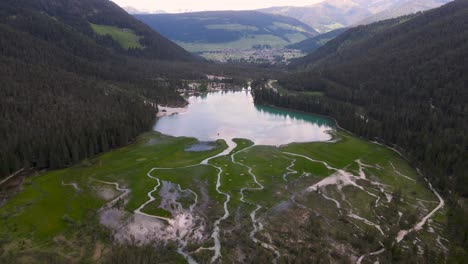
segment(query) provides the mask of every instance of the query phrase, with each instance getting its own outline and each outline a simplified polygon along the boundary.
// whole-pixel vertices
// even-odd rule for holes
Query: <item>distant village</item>
[[[211,51],[203,52],[198,54],[210,60],[225,63],[245,63],[258,64],[281,65],[285,65],[289,64],[292,59],[303,57],[304,55],[301,51],[292,49],[282,48],[275,48],[253,49],[246,50],[238,49],[228,48],[223,50],[217,51]]]

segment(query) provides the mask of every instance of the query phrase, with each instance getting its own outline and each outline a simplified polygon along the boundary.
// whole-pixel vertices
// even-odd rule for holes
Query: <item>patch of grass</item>
[[[205,28],[210,29],[218,29],[230,31],[257,31],[259,30],[257,27],[244,25],[238,24],[211,24],[209,25],[205,25]]]
[[[276,81],[272,83],[272,85],[281,95],[285,95],[304,96],[324,96],[324,93],[320,91],[309,91],[305,92],[293,91],[285,89]]]
[[[157,185],[157,181],[147,176],[151,169],[151,176],[159,179],[162,184],[169,182],[179,185],[182,190],[190,190],[198,196],[198,204],[194,211],[206,220],[208,231],[216,220],[223,216],[226,196],[216,191],[219,169],[221,167],[220,190],[232,196],[228,206],[230,217],[221,223],[221,228],[240,228],[239,239],[250,241],[238,246],[255,246],[250,240],[251,222],[250,213],[259,205],[263,207],[255,216],[262,221],[274,241],[285,235],[274,233],[296,221],[276,223],[269,222],[281,215],[294,212],[298,222],[304,221],[304,217],[309,214],[321,216],[315,220],[327,226],[327,233],[344,243],[348,241],[359,250],[367,250],[381,239],[379,230],[360,219],[352,219],[347,215],[351,212],[381,226],[384,232],[398,228],[399,211],[404,213],[403,219],[411,214],[419,216],[435,208],[437,199],[414,169],[402,158],[389,149],[342,132],[337,132],[338,142],[297,143],[279,147],[269,146],[253,146],[251,141],[244,139],[233,139],[237,146],[228,156],[222,156],[210,161],[210,166],[198,164],[203,160],[223,151],[227,146],[224,141],[217,141],[215,149],[203,152],[186,152],[186,148],[198,141],[191,138],[176,138],[153,132],[141,136],[136,143],[107,153],[72,168],[44,173],[28,179],[23,191],[8,201],[0,210],[0,234],[5,234],[1,238],[7,241],[21,241],[28,239],[34,247],[52,250],[57,247],[52,240],[58,236],[63,236],[72,241],[79,241],[79,234],[92,223],[98,222],[97,210],[117,195],[117,191],[106,201],[101,193],[103,188],[115,188],[97,181],[117,182],[122,187],[132,189],[125,210],[131,212],[148,200],[147,194]],[[341,189],[334,185],[328,186],[319,191],[309,191],[308,188],[334,173],[322,163],[284,153],[296,153],[321,161],[355,175],[360,175],[357,160],[372,167],[363,167],[367,179],[381,183],[387,193],[401,192],[402,201],[388,202],[379,188],[362,179],[357,182],[365,191],[353,186],[346,186]],[[142,210],[146,213],[171,218],[171,213],[161,208],[160,188],[152,195],[157,199]],[[186,193],[178,200],[186,210],[195,202],[195,195]],[[434,223],[440,226],[446,222],[446,210],[435,214]],[[438,237],[426,231],[419,238],[430,244]],[[426,209],[414,208],[417,199],[423,199]],[[221,233],[223,241],[229,240],[236,231]],[[249,167],[264,189],[260,190],[249,171]],[[232,254],[230,247],[223,247],[223,256]],[[244,193],[247,204],[241,201],[241,191],[245,187]],[[376,198],[373,194],[381,198],[379,207],[375,208]],[[62,184],[75,183],[79,188],[79,192],[72,186]],[[285,178],[287,167],[294,171]],[[242,164],[232,163],[232,153],[237,153],[233,159]],[[340,203],[341,209],[337,209],[336,203],[331,198]],[[206,247],[210,246],[211,241],[204,241]],[[372,235],[374,240],[365,242]],[[256,237],[263,238],[260,232]]]
[[[103,25],[99,25],[91,23],[91,26],[95,33],[99,35],[108,35],[112,37],[112,39],[116,41],[122,48],[126,49],[135,48],[142,49],[143,47],[139,41],[141,37],[136,35],[132,30],[119,28],[118,27]]]
[[[149,133],[139,138],[136,144],[111,151],[96,158],[91,166],[83,166],[79,165],[68,169],[48,172],[44,174],[30,178],[32,184],[24,186],[24,190],[10,200],[0,210],[1,220],[0,233],[8,233],[14,237],[29,237],[35,240],[46,241],[63,232],[69,232],[75,230],[75,225],[84,222],[88,213],[97,210],[107,202],[99,196],[94,187],[103,185],[96,180],[121,183],[119,185],[132,189],[131,198],[125,209],[132,212],[147,200],[147,192],[153,189],[156,184],[154,180],[145,176],[152,167],[178,167],[196,164],[208,157],[220,152],[226,147],[224,142],[218,142],[218,147],[211,151],[197,153],[183,151],[187,146],[197,141],[189,138],[176,138],[164,136],[157,133]],[[81,190],[77,195],[71,186],[63,186],[62,183],[76,183]],[[145,161],[136,161],[145,158]]]
[[[227,48],[234,49],[251,50],[254,45],[268,45],[274,48],[280,48],[288,45],[293,43],[287,41],[282,38],[272,35],[262,34],[257,35],[247,35],[242,38],[238,40],[226,43],[190,43],[177,41],[177,43],[185,49],[191,52],[197,52],[220,51],[224,50]],[[299,39],[297,35],[292,36],[295,41]],[[302,40],[306,38],[304,35]]]
[[[289,24],[278,22],[273,22],[274,25],[273,28],[277,28],[289,30],[303,32],[305,33],[306,31],[305,29],[299,26],[296,26]]]
[[[147,204],[149,205],[143,210],[142,211],[147,214],[163,217],[170,218],[172,217],[172,214],[169,212],[161,208],[157,207],[156,203],[152,202],[154,203]]]
[[[325,29],[326,27],[327,31],[331,31],[337,29],[342,28],[345,26],[339,23],[334,23],[332,24],[325,25]]]

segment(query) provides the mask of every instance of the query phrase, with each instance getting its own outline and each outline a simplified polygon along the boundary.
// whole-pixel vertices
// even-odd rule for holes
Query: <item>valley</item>
[[[210,148],[192,151],[192,146],[200,145],[195,138],[169,136],[156,132],[148,133],[138,138],[136,143],[107,153],[68,169],[48,172],[24,179],[21,189],[0,211],[4,259],[11,256],[23,263],[38,256],[47,256],[58,261],[104,261],[106,256],[113,253],[112,241],[143,246],[162,242],[174,244],[173,249],[163,250],[164,254],[171,256],[174,263],[275,262],[304,261],[317,253],[323,261],[338,260],[361,263],[385,260],[385,250],[398,248],[399,256],[416,260],[429,256],[443,257],[448,247],[443,231],[446,218],[443,200],[405,160],[392,150],[336,129],[324,118],[318,129],[296,130],[309,132],[282,139],[281,132],[270,134],[267,142],[253,131],[252,136],[259,145],[247,139],[235,139],[236,131],[229,135],[225,129],[214,135],[209,133],[217,129],[208,129],[193,133],[202,108],[196,105],[202,100],[215,105],[217,93],[207,95],[208,101],[202,97],[191,97],[192,104],[186,112],[163,117],[157,121],[155,129],[178,135],[195,135],[202,140],[223,139],[212,142]],[[281,110],[253,109],[262,113],[278,119],[274,127],[281,128],[281,122],[316,122],[322,118],[298,114]],[[248,91],[226,92],[223,100],[239,101],[236,96],[248,96]],[[303,140],[317,142],[307,143],[291,143]],[[219,113],[229,112],[229,107]]]
[[[296,43],[318,34],[315,30],[303,23],[293,18],[268,14],[252,11],[218,11],[214,12],[199,12],[179,14],[137,14],[133,16],[147,24],[188,51],[214,61],[226,62],[230,61],[237,62],[263,63],[288,62],[293,58],[303,56],[299,51],[289,49],[286,55],[282,54],[285,46]],[[274,57],[284,57],[279,59]]]
[[[67,263],[130,264],[175,263],[203,264],[240,263],[357,263],[434,263],[465,264],[468,257],[468,73],[468,2],[464,0],[323,0],[306,6],[281,0],[263,2],[213,1],[79,0],[4,0],[0,2],[0,214],[0,263]],[[170,14],[170,10],[193,10],[197,12]]]

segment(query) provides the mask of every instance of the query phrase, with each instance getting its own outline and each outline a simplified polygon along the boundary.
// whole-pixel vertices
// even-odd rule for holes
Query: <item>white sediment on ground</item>
[[[280,253],[273,245],[263,241],[261,241],[255,237],[256,233],[262,230],[263,226],[260,221],[256,217],[257,212],[262,209],[261,205],[249,202],[245,200],[245,196],[244,192],[247,190],[252,191],[260,191],[264,189],[264,186],[258,181],[257,177],[253,172],[253,168],[235,160],[235,156],[240,153],[248,150],[254,147],[255,145],[251,146],[243,149],[231,155],[231,159],[233,163],[241,166],[247,169],[249,174],[252,178],[258,187],[256,188],[242,188],[240,191],[241,197],[241,201],[248,204],[252,205],[256,207],[250,214],[252,222],[253,229],[250,234],[250,238],[254,243],[259,244],[263,247],[272,251],[275,255],[274,263],[276,263],[278,258],[280,257]]]
[[[411,181],[416,182],[416,180],[406,175],[405,175],[398,171],[392,162],[393,161],[389,161],[389,162],[393,169],[396,174],[406,179]]]
[[[95,180],[95,181],[106,184],[115,186],[115,189],[121,193],[120,195],[106,204],[101,210],[113,207],[118,201],[123,199],[130,194],[131,190],[129,189],[120,187],[119,183],[115,182],[109,182],[97,180]]]
[[[349,213],[348,216],[354,219],[359,220],[370,226],[374,226],[384,237],[385,235],[383,231],[380,226],[372,222],[367,219],[361,217],[353,213]]]
[[[367,256],[373,256],[381,254],[384,252],[385,252],[385,248],[383,247],[377,251],[367,254],[363,255],[358,259],[356,263],[359,264],[361,264],[362,260]]]
[[[292,169],[295,165],[296,160],[294,159],[285,158],[291,161],[291,165],[286,168],[287,172],[283,174],[282,179],[283,177],[283,179],[286,183],[288,180],[287,181],[287,176],[298,173],[298,172]]]
[[[441,197],[437,191],[435,191],[430,182],[425,178],[425,179],[429,186],[432,192],[436,195],[439,200],[439,205],[435,208],[428,214],[419,222],[412,228],[408,230],[400,230],[396,238],[396,242],[398,243],[402,241],[405,237],[408,234],[412,232],[416,232],[422,229],[422,228],[431,217],[439,210],[444,207],[445,203],[445,202],[442,197]]]
[[[358,165],[358,177],[344,170],[335,168],[323,161],[313,159],[304,155],[296,154],[297,153],[284,152],[285,154],[298,157],[301,157],[315,163],[321,163],[328,169],[335,172],[311,186],[306,190],[311,191],[320,192],[325,199],[333,201],[337,206],[337,208],[341,208],[341,205],[334,199],[325,194],[322,189],[328,186],[335,186],[340,191],[346,186],[352,186],[357,188],[376,198],[375,206],[379,206],[380,197],[368,191],[362,186],[357,183],[359,180],[363,180],[367,181],[378,189],[385,197],[388,203],[392,202],[393,196],[385,191],[386,186],[378,182],[373,181],[368,178],[364,170],[366,168],[380,169],[382,167],[365,164],[360,160],[355,161]],[[445,205],[445,203],[441,196],[435,191],[430,183],[425,179],[429,186],[432,192],[436,195],[439,200],[438,206],[434,209],[412,228],[408,230],[400,230],[396,238],[396,244],[402,241],[407,234],[421,230],[424,225],[433,215]],[[374,226],[384,237],[385,234],[379,225],[370,221],[349,211],[348,216],[357,220],[363,221],[366,225]],[[371,256],[383,253],[386,250],[382,247],[380,250],[367,254],[363,255],[358,259],[357,263],[361,263],[366,256]],[[394,164],[390,161],[392,167],[396,174],[408,180],[415,182],[417,181],[401,173],[395,168]],[[440,248],[445,248],[439,239],[437,243]],[[403,213],[399,212],[398,211],[400,219]],[[426,202],[433,202],[431,201],[423,201]]]
[[[337,208],[340,209],[341,209],[341,205],[337,200],[327,196],[324,192],[321,192],[321,195],[326,199],[331,201],[335,203]]]
[[[220,218],[215,221],[211,235],[214,242],[214,246],[210,248],[202,248],[205,250],[212,250],[214,253],[211,262],[218,260],[221,256],[220,229],[220,223],[230,216],[228,208],[228,204],[231,198],[229,194],[220,191],[223,168],[208,163],[210,160],[230,153],[237,145],[233,142],[227,142],[228,148],[220,153],[204,160],[199,164],[175,168],[153,168],[147,173],[147,177],[151,178],[157,182],[156,186],[147,194],[148,200],[135,210],[132,217],[128,217],[128,213],[121,209],[112,207],[119,201],[124,198],[130,193],[129,189],[120,188],[119,183],[97,181],[102,183],[114,185],[118,191],[124,192],[101,209],[101,223],[110,228],[116,230],[115,236],[117,240],[123,242],[133,240],[141,244],[149,243],[152,241],[174,241],[178,243],[177,253],[181,254],[190,264],[198,263],[188,254],[184,250],[189,241],[196,242],[201,240],[204,236],[205,231],[204,221],[199,217],[195,215],[194,210],[198,202],[198,197],[197,193],[189,189],[182,190],[180,185],[165,181],[161,182],[159,178],[152,175],[157,171],[189,168],[199,166],[210,166],[218,170],[216,186],[216,191],[226,197],[224,204],[224,213]],[[154,215],[142,212],[145,208],[157,199],[152,195],[159,190],[161,201],[159,207],[171,213],[173,217],[165,217]],[[194,198],[194,203],[185,209],[177,199],[184,193],[188,194]]]
[[[76,192],[80,192],[81,191],[77,183],[65,183],[62,179],[62,185],[65,186],[69,186],[73,187]]]

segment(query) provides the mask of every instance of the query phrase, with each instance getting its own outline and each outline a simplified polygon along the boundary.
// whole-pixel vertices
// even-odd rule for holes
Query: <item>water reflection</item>
[[[326,132],[333,129],[332,122],[328,119],[318,116],[283,110],[265,106],[255,106],[250,91],[244,90],[242,91],[228,91],[209,93],[204,96],[194,96],[189,98],[189,106],[188,111],[181,114],[164,117],[158,120],[155,126],[155,130],[168,135],[194,137],[202,141],[213,141],[217,139],[230,140],[234,138],[248,138],[257,144],[270,145],[279,145],[294,142],[325,141],[332,137]]]

